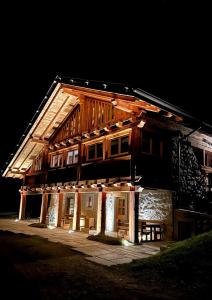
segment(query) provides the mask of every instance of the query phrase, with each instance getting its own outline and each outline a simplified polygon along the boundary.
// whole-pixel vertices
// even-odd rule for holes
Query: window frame
[[[71,150],[70,148],[67,152],[66,163],[67,166],[78,164],[79,158],[79,149],[77,148],[73,148]],[[69,159],[69,153],[72,153],[72,161],[70,164]],[[77,162],[76,159],[76,152],[77,154]]]
[[[100,160],[104,158],[104,143],[102,140],[101,142],[91,143],[93,144],[88,144],[86,148],[87,148],[86,151],[86,159],[87,161]],[[92,147],[90,146],[94,146],[94,156],[93,158],[89,158],[89,147]],[[97,156],[97,145],[98,145],[101,144],[102,146],[102,154],[101,156]]]
[[[114,157],[122,155],[125,155],[130,153],[130,137],[129,133],[127,134],[126,134],[119,136],[115,136],[110,139],[109,151],[109,155],[110,157]],[[128,151],[122,152],[121,151],[121,147],[122,143],[121,142],[122,138],[124,138],[127,137],[128,139]],[[114,154],[111,153],[112,140],[113,142],[114,140],[118,140],[118,153]]]

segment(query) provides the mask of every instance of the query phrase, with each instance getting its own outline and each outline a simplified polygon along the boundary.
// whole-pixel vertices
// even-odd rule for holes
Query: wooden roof
[[[57,77],[47,94],[46,99],[47,99],[40,113],[29,131],[25,136],[13,158],[6,168],[2,176],[8,177],[23,178],[24,174],[31,167],[34,157],[35,159],[48,143],[49,139],[56,131],[79,102],[81,97],[85,96],[97,98],[106,101],[115,102],[116,108],[123,110],[133,111],[136,114],[142,111],[150,111],[150,112],[167,114],[166,117],[175,117],[174,121],[182,121],[182,114],[175,114],[175,110],[165,104],[163,109],[161,101],[154,101],[148,94],[144,95],[140,95],[132,88],[121,85],[111,84],[107,84],[99,82],[90,82],[86,81],[80,82],[72,80],[62,79]]]

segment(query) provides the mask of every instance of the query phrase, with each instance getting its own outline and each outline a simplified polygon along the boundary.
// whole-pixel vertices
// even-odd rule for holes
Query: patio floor
[[[69,233],[68,230],[57,228],[52,229],[32,227],[28,226],[29,224],[34,223],[32,220],[16,221],[13,219],[8,219],[2,218],[0,221],[0,230],[13,232],[16,233],[22,233],[28,235],[35,235],[40,236],[47,239],[52,242],[58,242],[70,246],[74,249],[86,255],[86,259],[94,262],[100,264],[104,265],[109,266],[117,264],[128,263],[135,259],[140,259],[154,255],[160,251],[160,246],[165,244],[165,242],[152,242],[144,243],[141,245],[128,245],[130,246],[112,245],[104,244],[99,242],[93,241],[87,239],[88,234],[80,232],[73,232]]]

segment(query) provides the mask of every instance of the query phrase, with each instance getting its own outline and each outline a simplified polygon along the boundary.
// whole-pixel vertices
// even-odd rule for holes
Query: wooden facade
[[[39,217],[41,223],[46,223],[51,227],[62,227],[68,230],[78,230],[93,234],[105,234],[110,236],[121,237],[133,243],[165,239],[172,239],[174,235],[174,205],[173,200],[178,192],[172,181],[172,139],[181,133],[186,135],[193,129],[184,124],[189,121],[180,113],[168,110],[160,105],[154,104],[146,98],[135,94],[132,89],[120,86],[110,87],[104,83],[96,87],[95,83],[85,82],[64,81],[59,79],[55,81],[47,100],[37,119],[4,173],[8,177],[23,178],[23,185],[20,190],[21,197],[19,218],[24,219],[29,211],[28,207],[38,204],[39,215],[34,215],[32,210],[30,217]],[[202,173],[208,181],[206,189],[211,192],[212,156],[212,139],[209,133],[196,131],[188,138],[197,154],[202,155]]]

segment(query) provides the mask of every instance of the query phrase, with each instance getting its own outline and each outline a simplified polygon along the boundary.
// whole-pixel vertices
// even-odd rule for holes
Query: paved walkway
[[[117,264],[128,263],[135,259],[141,259],[155,254],[159,252],[161,244],[165,244],[160,242],[153,242],[140,245],[131,245],[127,246],[113,245],[109,245],[87,239],[87,234],[80,232],[75,232],[69,233],[67,230],[59,228],[52,229],[32,227],[28,226],[31,223],[28,221],[17,221],[17,222],[13,219],[6,219],[2,218],[0,221],[0,230],[9,231],[16,233],[23,233],[29,235],[37,235],[47,239],[52,242],[59,242],[63,244],[71,246],[74,249],[78,251],[87,255],[86,259],[100,264],[109,266]]]

